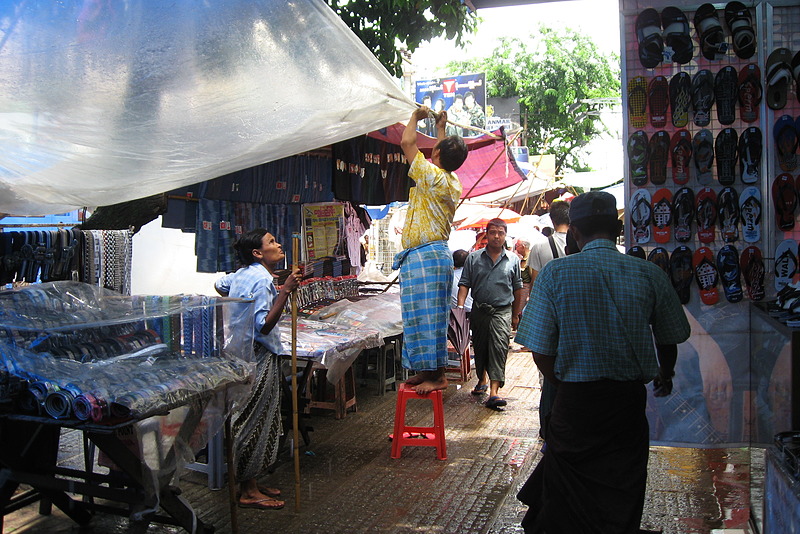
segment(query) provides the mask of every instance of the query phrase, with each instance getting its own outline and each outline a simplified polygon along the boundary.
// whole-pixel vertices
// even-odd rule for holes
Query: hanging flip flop
[[[732,185],[735,181],[738,158],[738,136],[736,132],[733,128],[724,128],[717,136],[715,140],[715,156],[717,163],[717,175],[719,183],[727,186]]]
[[[728,48],[723,29],[718,16],[716,8],[711,3],[706,3],[697,8],[694,17],[694,24],[699,40],[702,56],[709,60],[718,60],[723,58]]]
[[[762,254],[759,248],[755,246],[749,246],[742,251],[740,259],[740,265],[748,298],[753,301],[761,300],[765,297],[764,279],[765,271]]]
[[[648,91],[648,104],[651,126],[658,128],[663,128],[666,124],[668,107],[669,103],[669,95],[668,82],[664,76],[656,76],[650,81]]]
[[[630,137],[627,144],[627,152],[629,163],[629,169],[633,185],[642,186],[647,183],[648,158],[649,144],[647,134],[640,130],[633,133]]]
[[[653,249],[648,256],[647,260],[656,265],[664,271],[668,278],[671,278],[670,268],[669,255],[668,251],[664,248],[659,246]]]
[[[798,134],[795,127],[795,121],[791,115],[782,115],[776,122],[773,129],[774,136],[778,161],[780,168],[784,171],[790,172],[797,168],[797,160]]]
[[[671,120],[674,127],[681,128],[685,127],[688,123],[689,111],[691,107],[691,78],[686,72],[679,72],[672,77],[669,83],[670,106],[671,112]]]
[[[763,143],[761,130],[757,127],[748,127],[741,135],[739,139],[739,154],[741,177],[743,183],[748,184],[756,183],[760,177],[760,173]]]
[[[787,284],[791,283],[798,269],[798,243],[793,239],[785,239],[776,247],[775,256],[774,273],[775,277],[774,282],[776,291],[783,289]]]
[[[664,46],[661,31],[661,21],[658,13],[655,9],[649,8],[642,11],[637,17],[635,25],[638,43],[638,53],[640,62],[644,68],[651,69],[657,66],[663,59]]]
[[[714,88],[718,121],[724,125],[729,125],[733,123],[736,117],[735,112],[737,97],[738,74],[735,68],[731,66],[725,66],[717,73],[714,84]]]
[[[633,245],[635,246],[630,247],[626,253],[627,254],[641,259],[646,261],[646,252],[642,247],[638,245]]]
[[[795,83],[795,92],[799,102],[800,100],[800,52],[798,52],[792,57],[791,67],[793,76]]]
[[[647,117],[646,113],[647,103],[647,82],[645,78],[640,75],[630,79],[628,83],[628,101],[629,119],[633,128],[644,128],[647,123]]]
[[[724,242],[729,243],[737,241],[739,236],[738,225],[740,216],[739,205],[739,197],[736,189],[729,187],[724,187],[720,192],[717,198],[717,210],[721,236]]]
[[[694,45],[690,35],[690,29],[688,20],[683,11],[674,6],[670,6],[663,9],[661,13],[661,21],[663,29],[663,36],[665,57],[669,57],[671,61],[681,64],[685,64],[692,60],[694,49]]]
[[[756,42],[755,31],[752,22],[752,18],[749,10],[743,3],[736,1],[728,3],[725,8],[725,17],[726,23],[731,33],[734,51],[739,58],[744,59],[749,59],[756,53]]]
[[[702,69],[696,73],[692,79],[692,98],[693,120],[694,124],[698,126],[706,126],[710,124],[711,117],[710,112],[714,102],[714,76],[709,69]]]
[[[760,70],[757,64],[748,64],[739,71],[738,76],[738,97],[740,108],[740,116],[743,121],[748,123],[757,122],[759,115],[759,107],[762,97],[762,86],[760,76]]]
[[[795,220],[794,211],[797,205],[797,194],[795,188],[795,180],[791,174],[785,173],[777,176],[773,182],[771,190],[777,226],[781,231],[791,231],[795,226]]]
[[[670,152],[670,138],[668,132],[661,130],[652,135],[649,141],[648,159],[649,167],[649,179],[652,184],[657,185],[665,184],[667,172],[667,164]]]
[[[695,216],[695,200],[693,191],[689,187],[684,187],[676,191],[673,198],[673,204],[672,208],[673,218],[673,231],[677,242],[688,242],[692,236],[692,222]]]
[[[672,211],[672,194],[670,190],[666,188],[662,188],[657,190],[653,193],[652,200],[653,238],[658,243],[665,243],[669,242],[671,235]]]
[[[702,302],[707,305],[712,305],[717,303],[719,298],[717,287],[719,278],[717,269],[714,263],[713,252],[707,247],[701,247],[694,252],[693,259],[693,267]]]
[[[762,209],[761,196],[760,190],[754,186],[750,186],[743,189],[740,195],[740,215],[742,223],[743,240],[751,244],[757,242],[761,239],[760,221]]]
[[[743,292],[741,282],[741,275],[740,260],[737,249],[732,245],[725,245],[718,251],[716,262],[726,300],[731,303],[740,302],[743,298]]]
[[[786,106],[790,84],[794,79],[792,74],[791,63],[793,58],[790,50],[786,48],[776,48],[769,56],[765,65],[767,91],[766,89],[767,104],[771,109],[776,110],[782,109]]]
[[[638,189],[632,196],[630,201],[632,206],[631,213],[631,223],[633,230],[633,238],[635,242],[641,245],[649,242],[651,238],[650,224],[652,218],[651,197],[649,192],[645,189]]]
[[[696,212],[697,232],[699,241],[703,243],[713,243],[715,239],[715,225],[717,217],[717,196],[713,189],[705,187],[698,191],[696,198]]]
[[[670,145],[671,163],[672,177],[675,184],[680,185],[684,185],[689,182],[690,172],[690,163],[692,155],[692,141],[690,133],[686,130],[679,130],[673,134]]]
[[[670,268],[672,284],[677,294],[681,304],[687,304],[690,300],[691,290],[691,283],[694,277],[694,273],[692,265],[692,250],[683,244],[674,249],[670,258]]]
[[[697,182],[702,185],[710,184],[713,180],[713,170],[714,152],[713,135],[709,130],[703,129],[696,133],[693,139],[693,158]]]

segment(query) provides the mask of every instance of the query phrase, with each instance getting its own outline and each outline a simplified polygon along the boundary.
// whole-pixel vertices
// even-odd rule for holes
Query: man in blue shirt
[[[652,381],[656,396],[670,395],[678,344],[689,338],[690,327],[670,280],[657,265],[620,253],[614,244],[621,230],[614,197],[605,192],[590,192],[576,197],[570,205],[570,229],[581,252],[548,262],[536,279],[515,340],[529,350],[542,373],[558,387],[547,431],[547,446],[544,456],[517,497],[530,507],[522,523],[526,533],[559,532],[638,533],[644,503],[649,447],[645,384]]]
[[[486,248],[474,251],[468,256],[459,282],[458,307],[463,307],[471,289],[473,303],[470,315],[476,371],[479,380],[472,393],[479,396],[489,390],[489,397],[484,405],[497,411],[508,402],[499,396],[499,389],[504,386],[505,369],[511,330],[518,325],[521,308],[523,291],[519,258],[513,253],[505,249],[506,223],[501,219],[492,219],[487,223],[486,232],[488,238]]]
[[[256,377],[250,398],[234,417],[233,426],[236,469],[236,477],[240,484],[239,506],[244,508],[281,509],[285,501],[277,500],[281,493],[278,489],[262,487],[257,484],[257,477],[276,461],[279,441],[282,431],[280,412],[281,387],[280,356],[282,349],[278,322],[289,296],[302,278],[298,270],[293,271],[278,291],[275,286],[273,274],[278,264],[286,258],[281,246],[263,227],[246,233],[233,246],[243,267],[234,273],[228,274],[215,283],[215,288],[220,295],[255,300],[254,324],[242,324],[242,317],[231,317],[228,326],[232,333],[232,342],[237,343],[255,341]]]

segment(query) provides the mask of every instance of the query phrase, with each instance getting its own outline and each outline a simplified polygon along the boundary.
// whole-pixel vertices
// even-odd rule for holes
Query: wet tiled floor
[[[390,458],[388,435],[393,425],[395,392],[382,397],[374,395],[374,383],[359,383],[358,410],[337,421],[328,413],[314,415],[311,447],[301,450],[300,510],[295,509],[294,464],[287,454],[264,483],[282,488],[288,506],[279,511],[238,510],[241,533],[412,533],[416,532],[521,534],[519,523],[526,509],[514,497],[541,455],[541,442],[538,438],[538,373],[528,353],[511,352],[509,356],[506,386],[503,391],[510,403],[503,413],[487,409],[469,392],[475,380],[463,387],[450,386],[444,396],[448,460],[437,461],[433,447],[407,447],[397,461]],[[755,534],[749,523],[751,512],[760,517],[763,451],[744,449],[715,449],[711,450],[652,447],[649,468],[648,491],[642,527],[670,534]],[[126,519],[100,514],[86,527],[79,527],[57,510],[50,516],[39,516],[35,504],[6,517],[5,533],[95,533],[134,532]],[[186,473],[181,482],[184,497],[194,506],[203,520],[216,526],[217,532],[231,532],[227,490],[211,491],[205,486],[203,474]],[[79,461],[80,435],[74,432],[62,437],[62,456],[65,463]],[[409,405],[408,422],[429,424],[430,404],[420,401]],[[148,533],[183,532],[175,527],[149,525]]]

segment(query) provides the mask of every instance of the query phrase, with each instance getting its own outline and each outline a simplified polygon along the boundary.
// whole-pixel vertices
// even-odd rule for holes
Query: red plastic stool
[[[399,388],[397,395],[394,429],[392,436],[392,450],[391,457],[396,459],[400,458],[403,446],[434,446],[437,450],[437,458],[445,461],[447,457],[445,439],[442,390],[437,390],[425,395],[418,394],[410,387],[403,383]],[[427,399],[432,400],[434,427],[417,427],[405,425],[405,418],[406,402],[410,399]]]

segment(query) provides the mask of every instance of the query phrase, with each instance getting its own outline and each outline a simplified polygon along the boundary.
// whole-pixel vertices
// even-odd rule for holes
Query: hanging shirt
[[[448,240],[454,215],[462,190],[462,186],[455,173],[448,172],[427,161],[421,152],[417,152],[409,170],[409,177],[415,181],[416,185],[410,189],[408,211],[402,235],[402,245],[405,250],[430,242]]]

